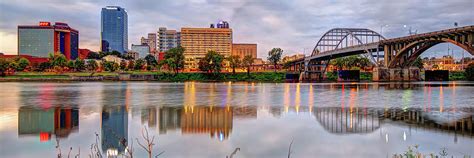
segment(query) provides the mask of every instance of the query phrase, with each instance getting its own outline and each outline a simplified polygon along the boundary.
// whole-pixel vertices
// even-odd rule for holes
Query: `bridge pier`
[[[421,80],[420,69],[416,67],[402,68],[393,68],[379,67],[375,67],[373,71],[373,76],[372,80],[381,82],[388,81],[419,81]]]

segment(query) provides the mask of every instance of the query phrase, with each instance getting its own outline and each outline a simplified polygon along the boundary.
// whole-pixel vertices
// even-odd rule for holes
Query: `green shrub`
[[[374,75],[370,72],[360,72],[360,80],[371,81],[372,79],[372,75]]]
[[[450,81],[461,80],[466,80],[466,76],[465,72],[459,71],[450,71],[449,74],[449,79]]]
[[[338,75],[337,77],[337,72],[335,71],[331,72],[327,72],[326,75],[326,79],[329,81],[337,81]]]
[[[470,63],[466,69],[465,70],[465,75],[468,80],[473,81],[474,81],[474,63]]]

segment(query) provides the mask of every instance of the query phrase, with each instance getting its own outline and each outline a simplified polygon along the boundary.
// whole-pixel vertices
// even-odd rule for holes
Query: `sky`
[[[266,58],[268,52],[271,48],[278,47],[283,49],[285,55],[299,53],[310,54],[319,39],[324,33],[332,28],[340,27],[355,28],[368,28],[380,33],[387,38],[398,37],[408,35],[408,27],[421,33],[450,28],[457,22],[461,26],[474,25],[474,0],[16,0],[12,1],[2,0],[0,4],[0,52],[7,54],[17,54],[17,25],[37,25],[39,21],[65,22],[80,32],[80,48],[85,48],[95,51],[99,51],[100,41],[100,18],[101,8],[108,6],[121,6],[128,11],[129,44],[139,44],[140,38],[148,33],[155,32],[161,27],[180,30],[181,27],[209,27],[209,23],[215,23],[221,20],[228,21],[233,31],[233,43],[258,43],[258,57]],[[422,56],[439,56],[446,55],[448,48],[453,51],[456,58],[461,57],[462,48],[449,44],[440,44],[426,51]],[[464,56],[470,56],[468,52]]]

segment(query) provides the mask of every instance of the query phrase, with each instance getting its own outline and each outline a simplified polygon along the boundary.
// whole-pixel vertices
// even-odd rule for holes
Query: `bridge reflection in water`
[[[324,107],[320,108],[314,108],[313,113],[317,120],[328,132],[340,134],[361,133],[369,133],[374,131],[381,127],[384,124],[392,124],[405,126],[409,126],[415,128],[421,128],[427,130],[433,130],[470,136],[474,136],[473,124],[474,126],[474,120],[473,116],[474,108],[451,109],[447,109],[443,112],[436,110],[425,111],[420,108],[411,108],[407,109],[397,108],[350,108],[328,107]]]

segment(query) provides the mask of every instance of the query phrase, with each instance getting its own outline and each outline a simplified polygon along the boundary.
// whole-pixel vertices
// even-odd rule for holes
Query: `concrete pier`
[[[378,67],[373,69],[373,81],[382,81],[380,82],[387,81],[420,81],[421,79],[420,73],[420,69],[416,67],[404,68],[392,68]]]

